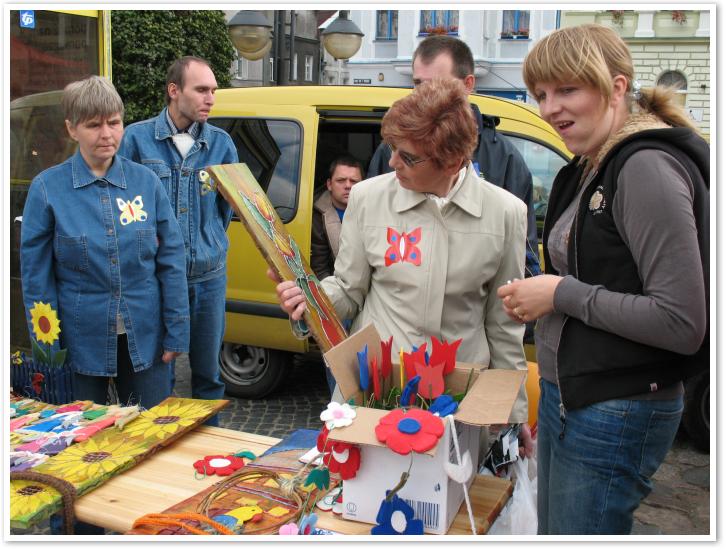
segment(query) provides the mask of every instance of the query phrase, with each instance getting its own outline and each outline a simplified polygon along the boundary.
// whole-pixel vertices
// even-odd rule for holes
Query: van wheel
[[[684,410],[682,420],[682,426],[693,440],[697,448],[704,452],[710,452],[710,374],[707,370],[706,372],[686,381],[685,384],[685,399]]]
[[[225,342],[220,351],[221,377],[226,386],[226,393],[239,398],[256,399],[262,398],[276,389],[282,380],[286,370],[290,367],[291,359],[288,353],[277,350]]]

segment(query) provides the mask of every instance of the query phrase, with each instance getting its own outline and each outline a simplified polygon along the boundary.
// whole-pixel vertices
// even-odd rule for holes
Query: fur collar
[[[603,159],[612,148],[624,139],[638,132],[655,129],[664,128],[670,128],[667,124],[655,115],[651,113],[639,113],[630,115],[626,120],[623,126],[616,132],[610,136],[600,149],[595,158],[595,165],[598,166]]]

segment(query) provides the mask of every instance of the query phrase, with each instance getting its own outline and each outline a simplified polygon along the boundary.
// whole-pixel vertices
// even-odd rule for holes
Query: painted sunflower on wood
[[[181,403],[168,400],[150,410],[144,411],[133,421],[124,428],[123,433],[129,436],[138,436],[145,440],[150,437],[155,437],[160,440],[164,439],[182,429],[195,424],[201,418],[205,418],[212,413],[212,408],[204,403],[192,402]]]
[[[117,434],[116,438],[93,438],[69,447],[37,470],[62,478],[73,484],[79,484],[96,477],[112,473],[122,467],[131,464],[136,461],[137,457],[147,452],[149,448],[141,442],[129,439]]]
[[[50,304],[41,302],[34,302],[34,306],[30,311],[33,330],[37,341],[52,345],[58,339],[60,332],[60,322],[55,311]]]
[[[17,480],[10,480],[10,517],[13,519],[21,518],[34,513],[38,510],[52,503],[57,499],[60,499],[60,495],[57,491],[50,487],[33,481]]]

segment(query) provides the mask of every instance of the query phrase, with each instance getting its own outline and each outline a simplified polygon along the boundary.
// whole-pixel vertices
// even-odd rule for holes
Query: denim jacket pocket
[[[147,261],[155,258],[158,248],[159,243],[155,229],[139,229],[137,232],[138,252],[140,261]]]
[[[58,263],[62,266],[68,269],[81,272],[86,271],[89,265],[87,239],[85,235],[77,236],[69,236],[57,235],[55,241],[55,253]]]
[[[171,180],[171,175],[172,175],[170,167],[164,162],[159,160],[142,160],[142,164],[153,171],[159,178],[162,183],[165,190],[170,198],[172,197]]]

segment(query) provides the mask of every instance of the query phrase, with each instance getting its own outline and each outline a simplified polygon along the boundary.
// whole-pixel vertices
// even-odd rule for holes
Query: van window
[[[522,155],[532,175],[533,181],[533,204],[537,221],[538,235],[541,239],[543,226],[551,189],[555,177],[559,171],[568,161],[557,152],[546,145],[521,136],[506,135]]]
[[[294,218],[297,208],[297,201],[300,178],[301,162],[302,130],[298,122],[287,120],[271,120],[247,118],[210,118],[209,122],[229,133],[237,149],[240,162],[246,163],[255,178],[268,197],[283,223],[287,223]]]

